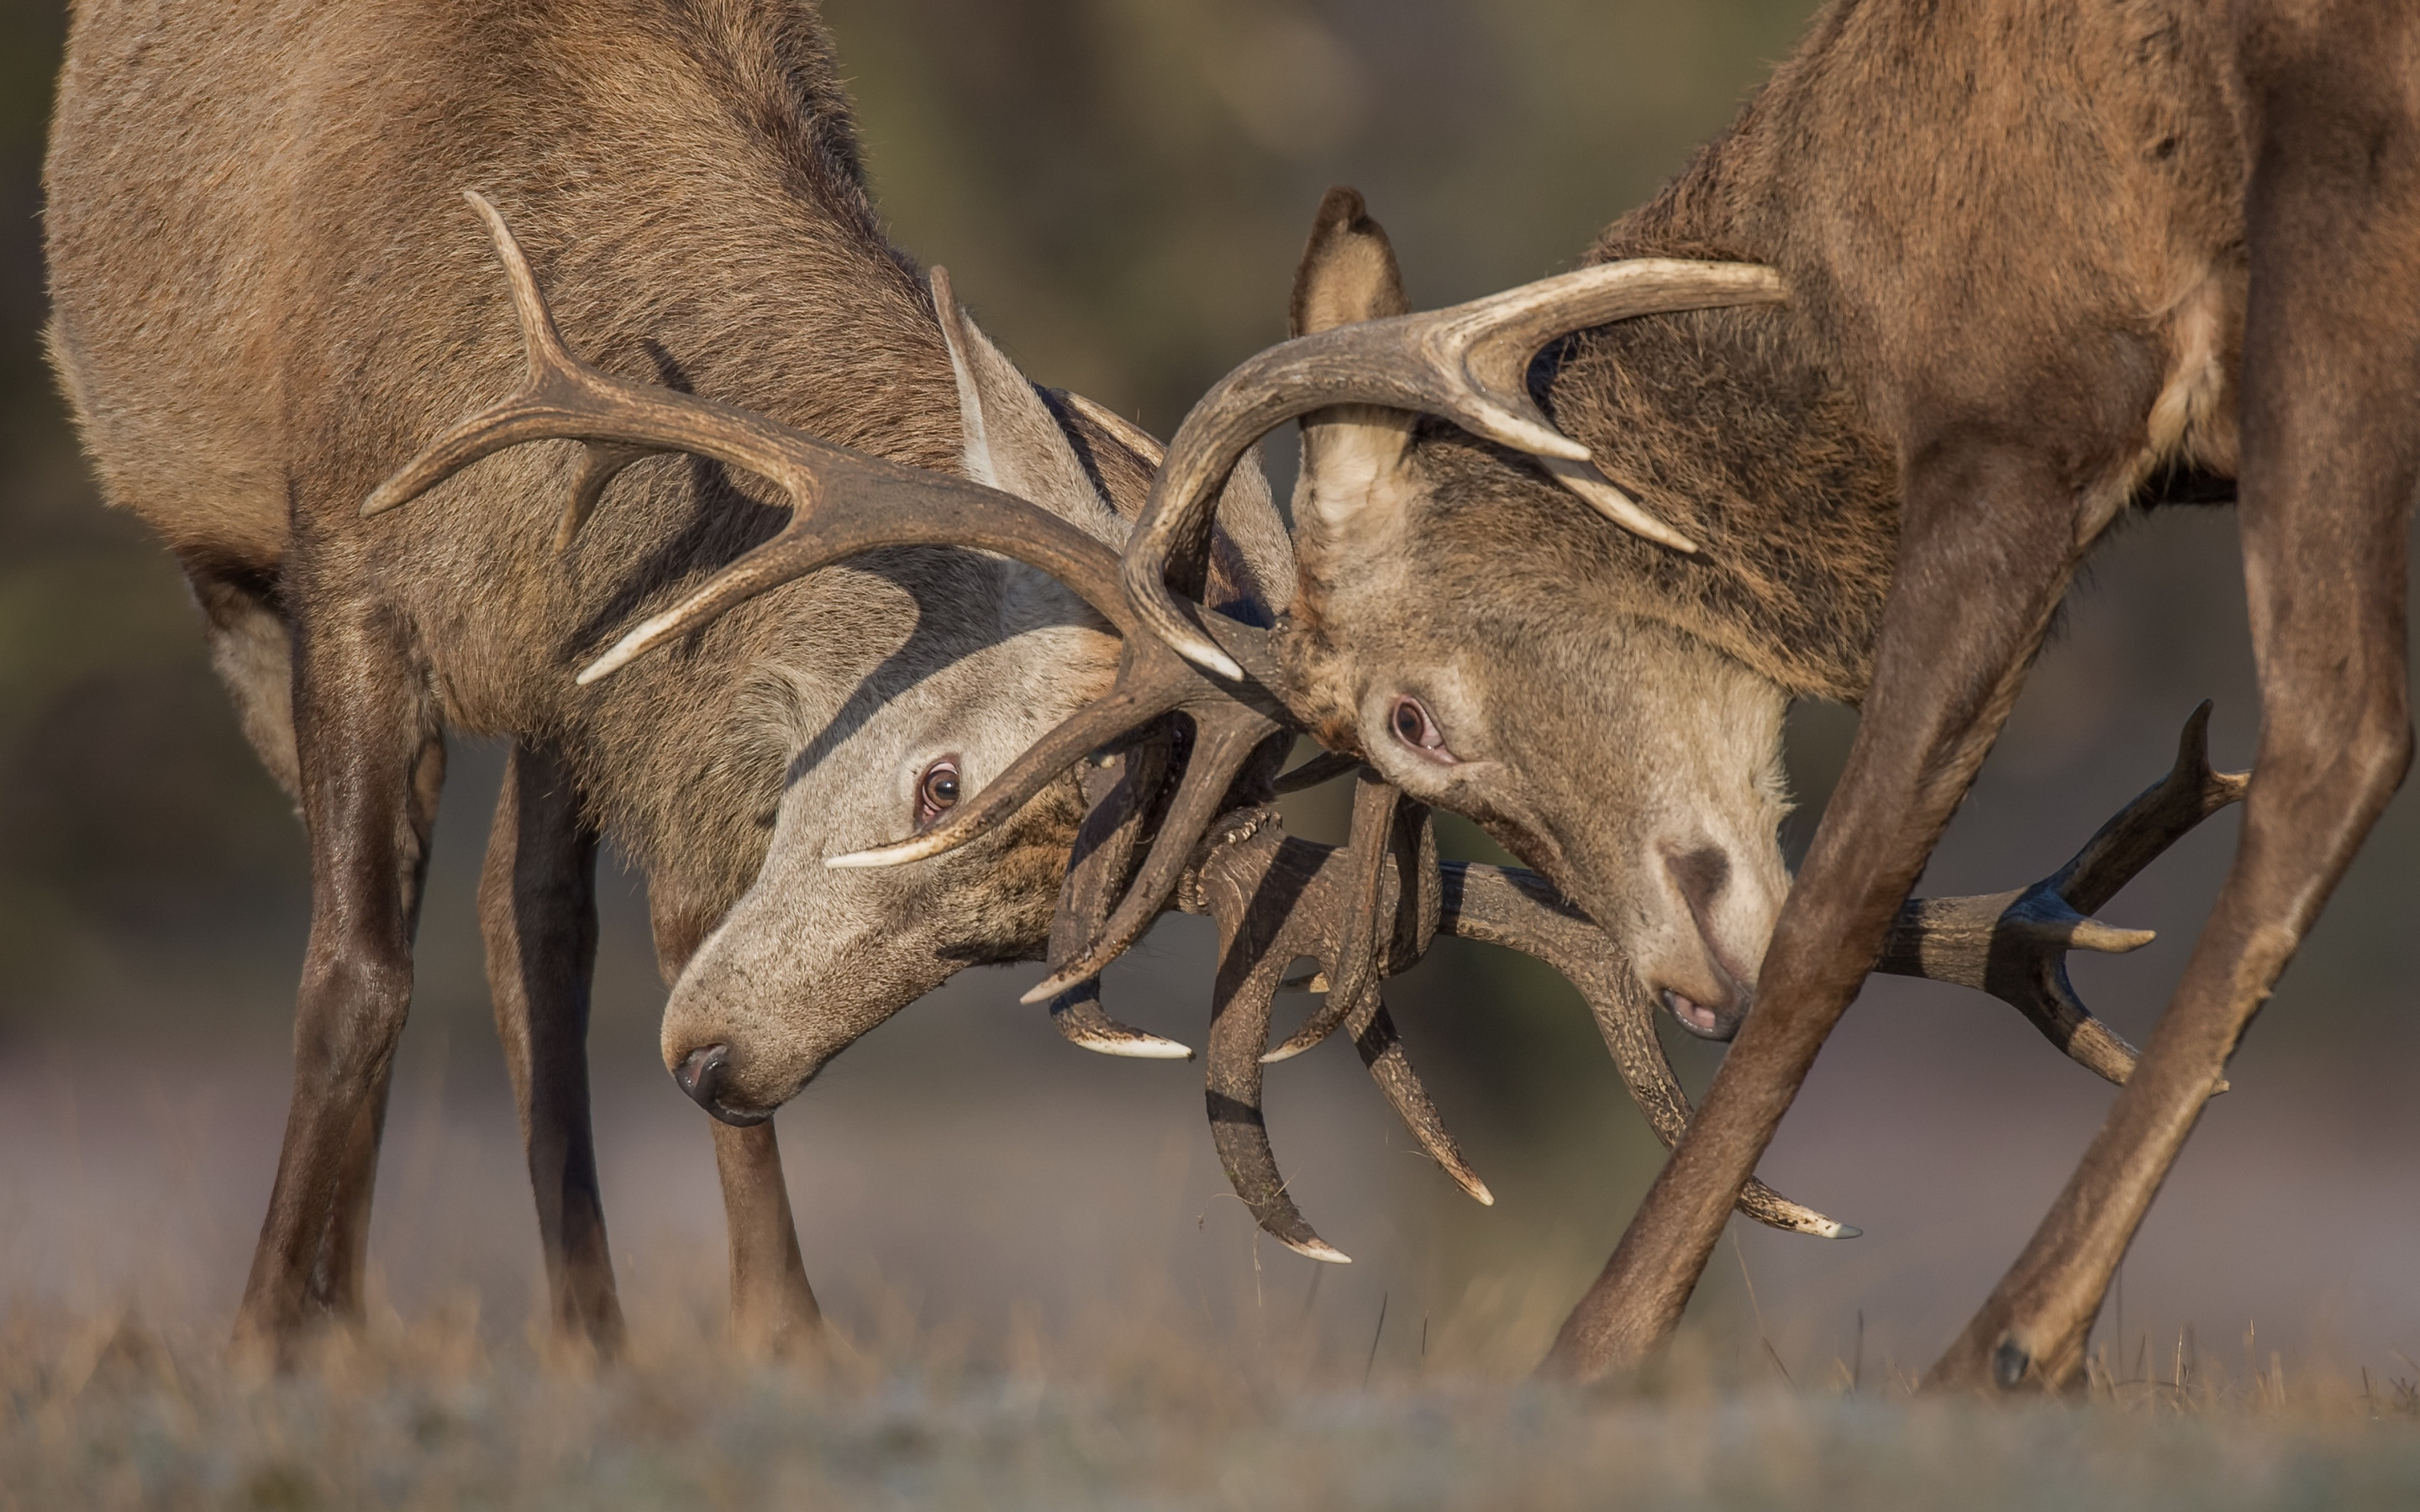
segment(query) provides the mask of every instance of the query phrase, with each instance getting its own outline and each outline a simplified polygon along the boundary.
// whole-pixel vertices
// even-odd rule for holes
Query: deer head
[[[1550,877],[1622,944],[1646,987],[1693,1033],[1728,1039],[1752,1003],[1758,966],[1788,886],[1776,834],[1787,807],[1779,767],[1785,689],[1668,614],[1590,586],[1599,576],[1574,569],[1575,529],[1685,561],[1697,545],[1590,465],[1589,448],[1554,427],[1532,395],[1528,374],[1539,351],[1562,333],[1644,314],[1780,301],[1780,277],[1751,265],[1643,259],[1604,264],[1450,310],[1409,315],[1390,247],[1356,193],[1335,190],[1326,199],[1296,279],[1292,340],[1236,369],[1189,416],[1124,567],[1137,613],[1188,660],[1231,675],[1169,588],[1169,574],[1201,550],[1203,500],[1247,446],[1285,418],[1303,420],[1303,464],[1295,501],[1298,573],[1280,696],[1330,749],[1356,753],[1410,795],[1473,819]]]
[[[1407,794],[1476,820],[1524,860],[1548,873],[1624,945],[1645,986],[1690,1032],[1728,1040],[1753,1001],[1759,962],[1789,886],[1776,837],[1788,805],[1779,762],[1786,694],[1767,678],[1674,624],[1590,588],[1563,548],[1575,496],[1597,513],[1582,528],[1632,533],[1673,553],[1695,553],[1694,544],[1599,473],[1534,409],[1525,377],[1538,344],[1581,315],[1568,297],[1522,299],[1466,323],[1470,394],[1504,411],[1484,433],[1513,450],[1481,446],[1409,410],[1367,404],[1325,405],[1302,415],[1302,465],[1294,501],[1299,579],[1287,660],[1289,693],[1333,748],[1355,750]],[[1419,356],[1438,355],[1439,322],[1411,318],[1387,237],[1348,191],[1326,200],[1298,271],[1290,322],[1296,338],[1393,321]],[[1670,271],[1683,291],[1710,276],[1745,280],[1754,297],[1778,283],[1760,270],[1678,266]],[[1531,569],[1512,582],[1500,569],[1528,547]],[[1543,517],[1562,529],[1523,536],[1523,523]]]
[[[726,1122],[761,1120],[864,1032],[965,965],[1039,955],[1083,807],[1075,777],[1055,772],[978,842],[920,869],[830,869],[830,856],[934,827],[1109,686],[1118,660],[1116,549],[1129,528],[1102,497],[1053,408],[1085,402],[1040,393],[959,307],[944,272],[931,274],[933,301],[956,378],[962,449],[955,479],[823,444],[715,401],[615,378],[574,356],[556,328],[527,261],[492,206],[473,195],[507,274],[530,362],[522,390],[449,429],[365,503],[369,515],[402,505],[483,456],[535,439],[569,438],[588,444],[556,536],[561,547],[576,539],[610,480],[643,456],[689,451],[775,486],[795,507],[791,527],[627,637],[580,678],[594,683],[654,642],[704,625],[740,598],[852,557],[845,581],[818,594],[733,711],[790,754],[764,859],[753,880],[686,960],[662,1022],[662,1055],[685,1090]],[[1239,544],[1222,563],[1220,583],[1237,612],[1265,619],[1263,584],[1290,585],[1283,531],[1257,469],[1241,469],[1231,490]],[[894,547],[973,547],[965,550],[863,555]],[[1088,567],[1067,586],[1064,560]],[[1119,423],[1088,409],[1096,427]]]

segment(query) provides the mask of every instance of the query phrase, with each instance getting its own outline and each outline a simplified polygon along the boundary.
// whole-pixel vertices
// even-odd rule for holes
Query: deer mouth
[[[1699,1037],[1712,1040],[1728,1040],[1731,1035],[1725,1030],[1721,1016],[1712,1008],[1667,987],[1661,993],[1662,1005],[1683,1028]]]

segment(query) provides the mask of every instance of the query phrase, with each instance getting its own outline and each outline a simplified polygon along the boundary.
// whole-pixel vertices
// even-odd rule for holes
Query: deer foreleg
[[[353,1123],[330,1211],[306,1291],[309,1305],[339,1318],[358,1320],[364,1308],[367,1243],[378,1164],[392,1085],[391,1065],[376,1081]],[[443,781],[446,750],[442,739],[433,734],[425,741],[414,766],[410,810],[411,837],[400,877],[407,941],[414,940],[428,861],[428,847]]]
[[[819,1335],[821,1315],[804,1267],[771,1119],[744,1128],[708,1119],[725,1208],[730,1264],[730,1328],[733,1340],[745,1354],[775,1358],[806,1347]],[[659,878],[651,880],[650,908],[659,969],[668,985],[673,982],[717,921],[710,913],[692,906]]]
[[[1544,1368],[1587,1380],[1638,1362],[1671,1334],[1735,1203],[1829,1032],[1875,963],[1900,907],[2001,726],[2072,570],[2076,553],[2075,490],[2035,451],[1982,440],[1943,440],[1908,470],[1900,558],[1878,640],[1875,676],[1849,762],[1765,955],[1758,998],[1700,1106],[1597,1281],[1566,1321]]]
[[[549,754],[517,743],[509,755],[482,871],[478,903],[497,1027],[514,1086],[536,1209],[557,1345],[616,1352],[625,1333],[607,1238],[593,1139],[586,1044],[597,937],[595,878],[598,837],[582,822],[578,795],[568,773]]]
[[[772,1120],[742,1128],[709,1120],[730,1235],[731,1335],[744,1353],[760,1357],[783,1357],[809,1345],[819,1334],[821,1314],[803,1264]]]
[[[2110,1278],[2241,1037],[2406,771],[2412,748],[2406,689],[2406,551],[2420,452],[2410,399],[2420,375],[2420,323],[2412,248],[2420,245],[2420,128],[2409,107],[2408,75],[2420,32],[2407,14],[2383,7],[2366,20],[2397,39],[2335,32],[2335,45],[2252,31],[2247,82],[2263,127],[2247,206],[2251,272],[2243,371],[2241,520],[2264,718],[2236,857],[2165,1014],[2084,1159],[2009,1273],[1927,1379],[1933,1387],[2066,1388],[2082,1373],[2086,1340]]]
[[[387,1078],[409,1004],[412,976],[411,946],[443,764],[442,744],[397,629],[374,609],[356,607],[350,615],[331,614],[300,639],[294,712],[302,803],[312,852],[312,920],[297,1009],[294,1086],[277,1175],[239,1314],[238,1340],[282,1355],[315,1304],[344,1317],[359,1311],[363,1253]]]

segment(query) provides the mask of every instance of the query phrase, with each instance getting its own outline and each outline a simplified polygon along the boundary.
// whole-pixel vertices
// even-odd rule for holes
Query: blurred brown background
[[[993,332],[1040,379],[1087,391],[1165,434],[1208,380],[1282,332],[1287,279],[1319,191],[1354,182],[1394,234],[1417,303],[1447,303],[1567,267],[1596,227],[1675,171],[1793,42],[1810,6],[1788,0],[838,0],[827,6],[895,239],[951,270]],[[245,749],[208,670],[178,576],[132,521],[100,509],[41,361],[39,165],[63,10],[49,0],[0,0],[0,1304],[132,1304],[210,1322],[229,1315],[275,1159],[305,900],[300,828]],[[1412,1365],[1419,1331],[1530,1351],[1608,1249],[1658,1158],[1571,992],[1543,968],[1449,944],[1392,994],[1415,1054],[1499,1204],[1475,1209],[1420,1163],[1341,1045],[1272,1074],[1273,1131],[1308,1215],[1359,1264],[1326,1273],[1253,1237],[1208,1154],[1196,1069],[1086,1057],[1014,1002],[1027,970],[970,973],[839,1061],[780,1121],[811,1270],[834,1316],[863,1328],[887,1297],[989,1338],[1024,1304],[1059,1319],[1107,1300],[1221,1330],[1318,1332],[1357,1363],[1384,1302],[1381,1370]],[[2251,1320],[2260,1343],[2390,1371],[2420,1347],[2420,1186],[2412,910],[2420,850],[2411,799],[2397,804],[2251,1039],[2127,1265],[2127,1350],[2163,1355],[2182,1324],[2232,1351]],[[1835,1245],[1747,1228],[1718,1257],[1698,1313],[1728,1349],[1767,1334],[1803,1385],[1852,1353],[1862,1313],[1866,1368],[1922,1365],[1986,1290],[2055,1190],[2111,1095],[1998,1005],[1948,987],[1879,980],[1849,1017],[1765,1165],[1768,1180],[1868,1232]],[[1927,891],[1997,890],[2046,872],[2169,761],[2176,729],[2197,699],[2215,697],[2221,759],[2248,758],[2253,707],[2230,515],[2205,511],[2135,522],[2105,551],[1927,883]],[[517,1330],[539,1284],[532,1224],[470,906],[496,753],[457,754],[381,1180],[374,1257],[404,1315],[475,1295],[495,1330]],[[720,1216],[705,1134],[655,1061],[656,981],[637,876],[611,874],[594,1053],[608,1206],[634,1320],[707,1327],[719,1304]],[[2180,847],[2108,913],[2163,932],[2156,947],[2077,969],[2086,996],[2139,1043],[2217,884],[2234,832],[2225,817]],[[1111,981],[1128,1017],[1197,1041],[1207,994],[1206,931],[1172,920]],[[1836,769],[1853,717],[1805,710],[1792,750],[1811,807]],[[1702,1081],[1712,1056],[1682,1045],[1685,1070]]]

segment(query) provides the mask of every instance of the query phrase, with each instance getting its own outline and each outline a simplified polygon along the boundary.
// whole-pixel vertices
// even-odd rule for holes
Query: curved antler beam
[[[1207,546],[1210,504],[1244,452],[1280,424],[1335,405],[1362,404],[1447,418],[1483,438],[1540,457],[1565,486],[1621,527],[1676,550],[1695,551],[1690,540],[1642,508],[1590,466],[1588,448],[1555,429],[1528,394],[1525,375],[1535,352],[1560,334],[1646,314],[1784,301],[1787,286],[1775,270],[1749,264],[1637,258],[1599,264],[1449,309],[1359,322],[1297,337],[1259,353],[1233,370],[1197,403],[1180,426],[1125,556],[1123,574],[1135,611],[1146,626],[1192,663],[1233,680],[1245,671],[1196,627],[1166,580],[1171,564],[1191,567]],[[1352,212],[1359,213],[1359,197],[1345,190]],[[1332,191],[1323,217],[1340,201]]]
[[[1170,740],[1163,734],[1140,739],[1087,761],[1081,778],[1088,811],[1076,841],[1050,933],[1050,957],[1054,965],[1081,951],[1095,936],[1123,887],[1154,799],[1161,788],[1170,763]],[[1191,1059],[1194,1051],[1181,1043],[1118,1022],[1101,1008],[1099,978],[1091,976],[1050,999],[1051,1022],[1070,1042],[1099,1053],[1134,1058]]]

